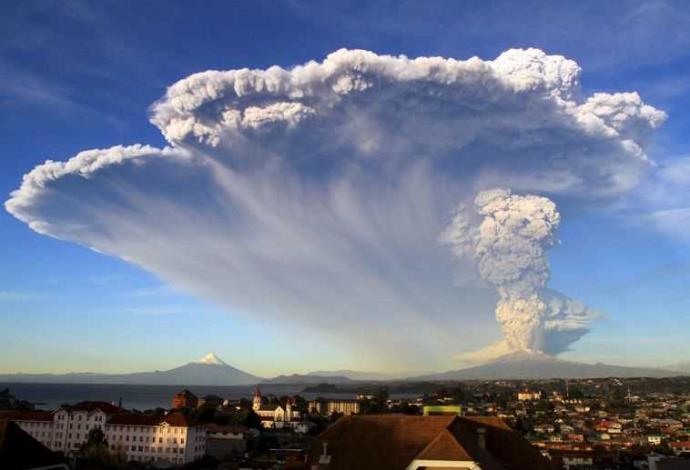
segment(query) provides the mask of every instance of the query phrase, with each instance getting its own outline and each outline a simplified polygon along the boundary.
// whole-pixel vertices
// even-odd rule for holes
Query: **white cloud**
[[[477,326],[487,322],[496,294],[473,284],[454,285],[453,270],[460,269],[437,241],[459,201],[472,201],[478,191],[497,186],[583,200],[615,196],[634,187],[651,164],[644,153],[651,131],[663,121],[666,114],[644,104],[636,94],[600,94],[581,100],[578,85],[580,68],[570,60],[531,49],[508,51],[492,61],[380,56],[366,51],[336,51],[320,63],[312,62],[290,69],[212,71],[195,74],[171,86],[164,97],[152,106],[152,120],[171,144],[163,150],[141,145],[83,152],[66,162],[48,162],[31,171],[6,203],[7,210],[38,232],[79,243],[138,265],[181,288],[294,332],[307,328],[351,346],[355,354],[387,356],[420,363],[478,346]]]
[[[39,297],[37,294],[33,293],[14,291],[0,291],[0,301],[20,301],[31,300]]]

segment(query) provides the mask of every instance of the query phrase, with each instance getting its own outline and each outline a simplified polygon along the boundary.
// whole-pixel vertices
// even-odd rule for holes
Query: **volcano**
[[[539,352],[520,351],[505,355],[485,364],[468,368],[420,376],[408,379],[413,381],[428,380],[490,380],[515,379],[586,378],[627,377],[665,377],[681,375],[680,373],[664,369],[610,365],[601,363],[590,364],[565,360]]]

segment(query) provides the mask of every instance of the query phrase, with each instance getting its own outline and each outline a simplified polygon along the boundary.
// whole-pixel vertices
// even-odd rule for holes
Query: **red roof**
[[[185,389],[175,395],[175,397],[185,398],[190,399],[197,399],[196,395],[195,395],[190,391],[187,389]]]
[[[478,462],[483,470],[545,470],[553,468],[530,443],[513,431],[501,419],[494,417],[421,416],[393,415],[373,415],[367,416],[355,415],[341,418],[318,436],[309,454],[308,464],[317,464],[323,451],[323,444],[327,443],[327,452],[331,457],[327,470],[403,470],[416,459]],[[485,444],[483,448],[479,445],[479,434],[484,433]]]
[[[433,460],[468,461],[473,461],[473,459],[452,434],[446,429],[441,432],[426,448],[415,457],[416,459]]]
[[[53,415],[50,411],[30,410],[25,411],[17,410],[11,410],[9,411],[0,411],[0,419],[4,418],[15,421],[40,421],[53,422]]]
[[[107,424],[119,425],[117,424],[126,425],[157,426],[164,422],[172,426],[187,427],[202,425],[203,423],[193,418],[188,417],[180,412],[173,412],[167,415],[150,415],[138,413],[124,413],[112,416]]]
[[[170,425],[175,426],[186,427],[203,425],[204,423],[194,418],[188,416],[179,411],[175,411],[165,416],[164,421]]]
[[[111,414],[122,413],[123,409],[110,403],[102,401],[83,401],[73,405],[69,405],[61,407],[69,411],[83,411],[92,412],[98,410],[102,411],[107,414]]]
[[[108,422],[111,425],[130,425],[153,426],[159,425],[163,420],[164,416],[154,415],[150,415],[135,413],[127,413],[112,416]]]
[[[674,448],[690,448],[690,441],[681,441],[677,442],[671,442],[669,445]]]

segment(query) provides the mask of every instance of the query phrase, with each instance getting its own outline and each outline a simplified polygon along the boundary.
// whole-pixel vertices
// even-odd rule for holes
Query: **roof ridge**
[[[415,459],[436,460],[474,460],[468,451],[464,448],[447,427],[441,431],[422,451],[418,453]]]

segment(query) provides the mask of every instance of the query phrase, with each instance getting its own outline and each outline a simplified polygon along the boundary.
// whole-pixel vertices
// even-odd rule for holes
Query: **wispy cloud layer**
[[[651,166],[645,151],[653,130],[663,122],[666,114],[643,103],[636,93],[581,95],[577,63],[532,49],[507,51],[494,60],[391,57],[364,51],[339,50],[323,60],[288,69],[211,71],[193,75],[177,83],[151,108],[151,119],[170,143],[164,150],[142,145],[85,151],[65,162],[47,162],[26,174],[21,186],[5,204],[8,211],[40,233],[73,241],[143,267],[175,285],[282,328],[310,329],[364,351],[427,358],[469,349],[460,341],[473,341],[467,329],[486,318],[496,295],[474,272],[474,260],[455,260],[438,238],[450,222],[459,202],[471,203],[479,192],[499,186],[511,188],[519,199],[525,193],[587,201],[612,199],[635,187]],[[584,317],[569,340],[550,349],[541,342],[535,347],[558,353],[586,331]],[[548,301],[571,302],[555,294]],[[466,280],[457,286],[458,270]],[[529,222],[532,213],[518,219]]]

